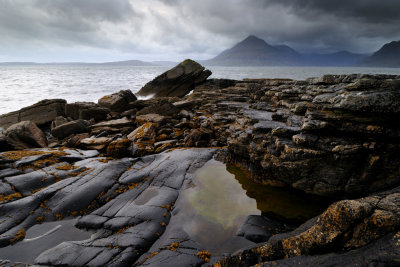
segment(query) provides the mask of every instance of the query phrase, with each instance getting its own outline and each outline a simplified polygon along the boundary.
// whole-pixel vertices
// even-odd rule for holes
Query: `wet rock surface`
[[[109,160],[103,157],[98,157],[97,151],[63,150],[51,149],[7,152],[0,154],[0,159],[8,162],[10,171],[2,180],[0,212],[3,219],[0,224],[0,245],[4,247],[23,240],[26,229],[35,224],[80,216],[76,224],[77,227],[93,231],[92,238],[83,241],[65,242],[43,253],[36,258],[35,263],[43,265],[63,265],[124,266],[134,264],[153,244],[164,232],[171,218],[171,211],[183,185],[188,183],[193,177],[193,173],[213,156],[215,149],[196,149],[178,150],[140,158],[126,158],[118,160]],[[188,242],[188,247],[179,258],[197,264],[205,262],[195,254],[201,250],[200,246],[193,247],[187,237],[181,234],[174,237],[174,241],[182,243],[181,249],[185,248],[184,243]],[[146,266],[147,257],[140,260]],[[18,173],[11,172],[16,167]],[[176,261],[178,259],[171,259],[171,264]]]
[[[38,125],[36,134],[30,131],[29,138],[17,138],[30,145],[18,147],[12,145],[6,130],[0,138],[0,151],[36,147],[37,149],[7,151],[0,154],[0,246],[6,247],[24,240],[27,229],[39,223],[75,219],[76,227],[92,233],[90,239],[64,242],[35,256],[35,263],[41,265],[88,266],[196,266],[213,263],[217,266],[250,266],[258,263],[263,266],[328,265],[399,265],[400,237],[399,189],[400,181],[400,76],[386,75],[331,75],[299,81],[284,79],[247,79],[240,81],[217,79],[206,80],[210,73],[191,62],[187,62],[158,77],[143,88],[146,93],[148,88],[157,88],[160,97],[147,100],[138,100],[128,92],[122,91],[106,97],[98,103],[67,103],[63,100],[47,100],[18,111],[0,116],[0,127],[7,128],[27,118]],[[194,173],[214,157],[246,171],[245,179],[261,184],[279,187],[289,195],[293,189],[309,194],[337,200],[318,216],[302,224],[283,225],[281,218],[271,217],[269,213],[251,214],[241,222],[242,227],[234,233],[252,245],[233,254],[211,254],[204,245],[182,230],[176,222],[179,212],[174,206],[182,197],[182,192],[193,185]],[[240,181],[242,187],[252,194],[247,184]],[[14,264],[3,259],[0,264],[6,266]],[[32,135],[40,141],[30,142]],[[309,213],[301,219],[311,218]],[[193,89],[192,94],[183,96]]]

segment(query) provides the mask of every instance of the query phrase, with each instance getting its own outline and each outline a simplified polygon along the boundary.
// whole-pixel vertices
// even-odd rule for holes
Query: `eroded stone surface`
[[[358,200],[345,200],[334,203],[321,215],[307,222],[291,232],[274,236],[267,242],[259,246],[241,251],[220,261],[221,266],[249,266],[264,262],[264,266],[269,266],[277,264],[280,266],[301,265],[311,264],[334,265],[345,262],[350,259],[352,264],[358,263],[364,265],[370,262],[378,261],[385,265],[391,265],[398,262],[400,252],[397,233],[400,228],[400,188],[398,187],[392,190]],[[391,255],[387,257],[382,257],[384,249],[389,249]]]
[[[65,161],[68,157],[72,157],[70,150],[44,150],[7,152],[0,154],[0,158],[7,161],[11,168],[18,168],[22,173],[1,178],[3,193],[0,208],[0,246],[6,246],[22,240],[24,231],[34,224],[49,221],[72,217],[81,216],[76,225],[80,228],[95,231],[91,239],[73,242],[65,242],[41,254],[35,261],[40,265],[97,266],[124,266],[134,264],[154,243],[164,232],[171,218],[171,210],[178,197],[182,186],[193,178],[194,172],[212,157],[216,150],[206,149],[182,149],[134,159],[128,158],[113,160],[102,158],[91,152],[75,151],[83,157]],[[202,251],[200,247],[181,246],[179,257],[169,259],[170,263],[191,262],[198,264],[204,262],[196,253]],[[187,236],[175,236],[174,241],[190,244]],[[143,256],[140,261],[145,265],[151,265],[154,260],[147,262],[147,256]],[[165,248],[166,244],[160,244],[160,256]]]

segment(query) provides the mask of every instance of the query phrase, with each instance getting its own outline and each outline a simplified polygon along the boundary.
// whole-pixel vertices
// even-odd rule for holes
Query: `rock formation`
[[[25,231],[35,224],[74,218],[77,227],[94,231],[91,239],[65,242],[38,255],[35,260],[38,265],[89,266],[146,266],[173,265],[180,266],[210,264],[217,266],[248,266],[259,264],[263,266],[324,265],[397,265],[400,260],[400,155],[400,125],[398,121],[400,102],[400,77],[392,75],[331,75],[299,81],[284,79],[246,79],[242,81],[210,79],[197,86],[199,79],[203,81],[207,73],[192,62],[186,62],[150,82],[151,87],[165,95],[178,97],[159,97],[148,100],[136,100],[120,92],[108,98],[125,103],[120,110],[111,105],[82,103],[68,104],[60,100],[50,100],[1,117],[0,126],[8,128],[0,139],[1,149],[15,149],[0,154],[0,246],[7,248],[25,238]],[[247,178],[262,184],[292,188],[328,199],[332,203],[323,213],[301,225],[287,225],[262,215],[248,216],[237,234],[253,241],[253,245],[230,255],[211,255],[204,246],[193,240],[171,220],[180,210],[173,205],[179,200],[182,190],[189,187],[196,171],[213,157],[247,170]],[[38,127],[32,122],[20,122],[22,114],[35,109],[41,114],[51,114],[50,119],[40,120]],[[83,114],[95,114],[97,109],[105,113],[98,117]],[[180,98],[194,88],[193,94]],[[14,150],[32,147],[38,149]]]
[[[145,96],[152,95],[155,97],[175,97],[173,96],[181,97],[187,94],[197,85],[202,83],[211,75],[211,71],[205,70],[201,65],[194,61],[187,59],[172,69],[162,74],[150,82],[145,85],[138,93],[138,95]]]

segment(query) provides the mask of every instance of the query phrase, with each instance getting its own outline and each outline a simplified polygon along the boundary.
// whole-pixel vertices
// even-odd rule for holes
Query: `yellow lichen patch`
[[[179,246],[180,242],[175,242],[177,243],[173,243],[167,248],[172,251],[176,251],[176,250]]]
[[[180,129],[176,129],[178,128],[174,129],[174,133],[175,133],[177,138],[178,138],[183,135],[184,131]]]
[[[72,172],[68,174],[69,176],[74,177],[75,177],[91,169],[92,168],[84,168],[80,169],[76,172]]]
[[[26,234],[25,230],[23,229],[22,229],[18,231],[14,237],[15,238],[11,238],[10,241],[11,245],[12,245],[17,242],[24,239]]]
[[[49,212],[51,212],[51,209],[46,206],[44,202],[40,204],[40,207],[44,209]]]
[[[153,252],[153,253],[147,256],[146,259],[147,260],[153,257],[155,257],[153,256],[160,254],[157,252]]]
[[[35,190],[31,190],[31,193],[34,194],[46,188],[44,187],[36,189]]]
[[[63,215],[61,214],[56,214],[56,219],[58,220],[62,220],[63,219]]]
[[[72,211],[68,210],[68,213],[73,216],[77,216],[79,214],[78,211]]]
[[[128,184],[128,190],[130,190],[136,188],[138,185],[138,183],[130,183],[132,184]]]
[[[156,137],[156,141],[163,141],[167,139],[168,137],[168,135],[164,134],[162,134]]]
[[[160,226],[166,227],[166,223],[164,222],[159,223],[162,225]]]
[[[138,183],[131,183],[127,185],[123,185],[119,186],[117,190],[114,191],[119,194],[120,194],[132,189],[136,188],[138,185]]]
[[[132,227],[133,226],[127,226],[123,228],[122,228],[115,232],[117,234],[119,234]]]
[[[65,164],[63,165],[57,166],[56,169],[59,170],[66,170],[64,171],[76,169],[78,168],[70,164]]]
[[[96,198],[98,201],[105,193],[103,190]]]
[[[164,208],[168,211],[170,211],[175,203],[172,203],[168,205],[162,205],[159,207]]]
[[[2,154],[3,157],[12,160],[19,160],[24,157],[34,156],[46,154],[46,152],[42,151],[35,151],[25,150],[21,150],[19,151],[9,151]]]
[[[43,222],[44,221],[44,217],[42,216],[40,216],[36,218],[36,221],[39,222]]]
[[[107,159],[97,159],[98,162],[104,163],[108,163],[109,160]]]
[[[9,195],[0,195],[0,202],[6,201],[10,201],[14,199],[18,199],[22,197],[22,195],[21,194],[17,192],[18,193],[14,193]]]
[[[207,263],[211,261],[210,260],[211,253],[207,251],[202,250],[204,251],[201,251],[197,253],[197,257],[198,257],[202,259]]]

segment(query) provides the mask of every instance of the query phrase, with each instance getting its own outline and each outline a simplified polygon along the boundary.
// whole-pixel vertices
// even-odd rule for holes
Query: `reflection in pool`
[[[92,233],[78,229],[74,226],[76,219],[72,220],[67,220],[51,222],[47,222],[35,225],[28,229],[24,240],[15,244],[16,245],[0,248],[0,259],[7,260],[14,262],[34,263],[34,259],[43,252],[58,245],[59,244],[65,241],[75,241],[89,239]]]
[[[323,212],[330,203],[327,199],[315,196],[311,196],[299,191],[290,188],[286,188],[267,186],[256,183],[247,178],[245,172],[239,168],[232,165],[227,165],[226,170],[230,173],[234,175],[236,180],[240,183],[247,196],[256,200],[257,204],[257,209],[261,211],[264,216],[282,221],[299,224]]]
[[[172,225],[178,224],[191,238],[201,244],[215,256],[225,252],[230,253],[254,243],[235,235],[247,215],[256,215],[267,214],[285,221],[299,222],[319,214],[326,206],[309,198],[303,194],[299,195],[285,189],[266,186],[256,184],[246,179],[244,173],[238,168],[224,164],[215,160],[211,160],[200,169],[193,181],[193,186],[182,192],[176,204],[171,221]]]

